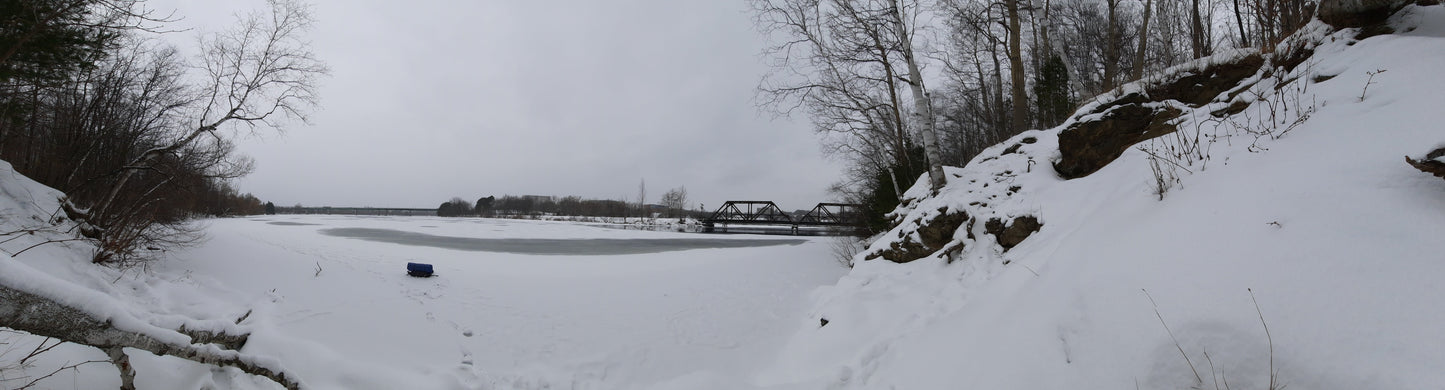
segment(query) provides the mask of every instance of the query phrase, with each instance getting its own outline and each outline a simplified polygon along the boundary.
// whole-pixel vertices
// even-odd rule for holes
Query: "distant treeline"
[[[487,217],[552,215],[594,217],[685,217],[701,213],[701,210],[687,210],[686,189],[679,187],[664,194],[661,200],[662,204],[651,204],[618,200],[587,199],[577,196],[556,197],[552,196],[525,195],[521,196],[505,195],[501,197],[489,196],[480,198],[473,203],[458,197],[442,203],[436,210],[436,215],[448,217],[455,216],[482,216]]]

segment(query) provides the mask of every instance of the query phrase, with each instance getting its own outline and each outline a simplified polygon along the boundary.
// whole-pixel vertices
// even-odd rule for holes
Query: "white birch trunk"
[[[147,351],[155,354],[172,356],[205,364],[238,368],[247,373],[268,378],[292,390],[302,388],[294,376],[276,368],[268,367],[251,356],[200,344],[178,344],[165,342],[145,334],[118,329],[109,322],[95,318],[85,311],[64,305],[48,298],[0,285],[0,326],[37,335],[100,348],[108,353],[115,362],[122,362],[123,356],[115,356],[122,348],[132,348]]]
[[[931,104],[924,90],[924,82],[915,57],[909,32],[903,17],[902,4],[896,4],[893,14],[897,31],[900,38],[904,56],[909,70],[909,82],[913,96],[914,108],[912,115],[921,135],[929,168],[930,188],[935,191],[939,190],[947,183],[941,165],[941,153],[933,119]]]

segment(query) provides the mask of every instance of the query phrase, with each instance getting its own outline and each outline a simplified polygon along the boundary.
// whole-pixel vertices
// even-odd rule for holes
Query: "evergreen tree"
[[[901,201],[893,189],[893,178],[897,177],[899,188],[907,189],[913,186],[922,175],[927,172],[927,166],[923,164],[925,157],[925,152],[923,148],[918,146],[910,146],[907,157],[913,162],[910,170],[908,166],[901,166],[893,167],[894,173],[890,175],[889,171],[879,170],[874,173],[873,179],[867,186],[859,202],[865,228],[871,233],[883,232],[893,227],[893,223],[887,218],[887,214],[897,208]]]
[[[83,0],[0,0],[0,82],[22,79],[37,83],[61,80],[79,70],[91,68],[106,55],[107,46],[120,36],[120,31],[126,28],[124,17],[131,17],[129,7],[132,2],[122,1],[114,4]]]
[[[1052,55],[1035,77],[1034,91],[1040,127],[1046,128],[1055,126],[1063,122],[1073,113],[1074,103],[1069,88],[1069,78],[1068,71],[1062,59],[1057,55]]]

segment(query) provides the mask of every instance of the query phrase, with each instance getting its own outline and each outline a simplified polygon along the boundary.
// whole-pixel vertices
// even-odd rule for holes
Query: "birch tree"
[[[931,133],[932,116],[926,87],[912,41],[916,26],[905,23],[920,9],[916,3],[896,0],[754,0],[750,3],[756,15],[758,29],[779,43],[764,51],[772,60],[773,71],[760,82],[759,93],[764,107],[786,115],[800,108],[806,111],[818,132],[825,135],[830,150],[849,154],[851,159],[872,166],[880,166],[893,179],[895,195],[901,195],[900,176],[916,171],[906,153],[920,137],[926,148],[937,149],[936,134]],[[905,87],[913,93],[912,111],[907,111],[902,94]],[[941,173],[940,160],[935,158],[927,163]],[[929,174],[941,181],[942,175]],[[913,117],[911,125],[904,118]]]
[[[891,11],[897,35],[909,73],[908,81],[913,97],[914,108],[913,112],[914,124],[918,127],[922,137],[925,153],[928,163],[928,169],[930,181],[930,188],[934,191],[940,190],[946,183],[946,178],[942,170],[941,157],[931,103],[925,91],[924,81],[913,47],[913,34],[904,18],[904,5],[902,0],[897,1]],[[1015,109],[1016,118],[1019,110]],[[1017,17],[1015,12],[1015,23]]]

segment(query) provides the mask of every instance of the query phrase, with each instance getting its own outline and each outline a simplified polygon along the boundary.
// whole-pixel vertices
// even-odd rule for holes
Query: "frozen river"
[[[673,238],[588,238],[566,239],[536,238],[488,238],[445,236],[391,229],[369,228],[328,228],[320,230],[321,234],[380,242],[416,246],[423,246],[459,250],[544,255],[619,255],[653,253],[695,249],[756,247],[779,245],[798,245],[807,241],[799,239]]]
[[[473,218],[276,215],[210,220],[205,244],[175,254],[176,261],[159,266],[162,277],[185,281],[168,294],[176,310],[203,310],[229,322],[251,310],[243,325],[255,328],[248,351],[280,360],[316,389],[654,389],[725,390],[754,389],[752,374],[769,365],[790,334],[818,323],[807,311],[809,293],[836,282],[848,269],[833,258],[832,238],[733,234],[720,235],[616,229],[577,223]],[[147,377],[149,388],[263,389],[244,376],[219,378],[200,367]],[[439,277],[417,278],[405,276],[407,262],[433,263]],[[138,359],[136,365],[157,363]]]

